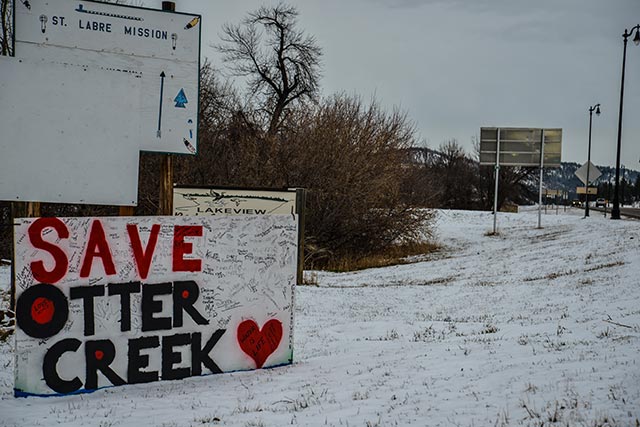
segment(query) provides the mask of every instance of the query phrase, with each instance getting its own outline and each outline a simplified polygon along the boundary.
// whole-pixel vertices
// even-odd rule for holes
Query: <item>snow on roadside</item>
[[[0,264],[0,292],[9,292],[10,286],[10,276],[11,272],[10,265],[8,265]]]
[[[106,389],[90,394],[64,397],[16,399],[12,397],[13,354],[9,343],[0,343],[0,425],[140,425],[173,426],[220,425],[234,426],[329,425],[542,425],[636,425],[640,418],[640,221],[612,221],[595,214],[584,220],[578,210],[543,215],[543,229],[536,229],[537,212],[498,215],[499,236],[488,236],[493,219],[487,212],[439,211],[436,232],[443,249],[425,262],[342,274],[317,272],[318,286],[297,288],[294,365],[280,368]],[[6,269],[0,271],[0,282],[8,280]]]

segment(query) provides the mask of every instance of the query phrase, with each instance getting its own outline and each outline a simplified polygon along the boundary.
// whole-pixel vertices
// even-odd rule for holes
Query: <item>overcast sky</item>
[[[615,165],[616,146],[624,29],[640,24],[640,0],[293,0],[300,13],[299,25],[315,37],[324,50],[322,90],[325,95],[340,92],[358,94],[368,101],[373,96],[387,108],[397,106],[406,111],[417,127],[420,139],[433,148],[454,137],[471,153],[471,137],[479,134],[480,126],[563,128],[563,161],[586,162],[588,145],[589,105],[602,104],[602,116],[593,116],[592,161],[599,165]],[[277,4],[270,0],[176,0],[177,11],[202,14],[202,56],[210,59],[217,68],[224,68],[212,45],[219,43],[222,23],[238,23],[248,13],[261,5]],[[640,170],[640,48],[628,40],[621,164]],[[160,7],[160,0],[144,0],[146,7]]]

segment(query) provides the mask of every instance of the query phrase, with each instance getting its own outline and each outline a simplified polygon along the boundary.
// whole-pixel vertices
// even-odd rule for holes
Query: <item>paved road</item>
[[[620,211],[621,216],[626,216],[628,217],[640,219],[640,208],[634,208],[622,207],[621,206]],[[590,210],[594,211],[603,212],[605,208],[602,208],[590,207]],[[607,215],[610,215],[611,210],[611,206],[606,209]]]

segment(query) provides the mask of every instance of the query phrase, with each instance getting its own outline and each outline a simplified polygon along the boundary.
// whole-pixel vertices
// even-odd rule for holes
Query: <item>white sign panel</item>
[[[133,136],[140,150],[189,154],[195,154],[197,148],[198,92],[200,45],[200,16],[89,1],[65,0],[31,0],[27,2],[16,2],[16,21],[15,26],[16,44],[15,57],[42,60],[48,62],[101,69],[122,75],[121,83],[131,89],[129,97],[141,96],[139,108],[128,112],[130,120],[140,121],[139,133]],[[104,109],[99,116],[111,122],[113,110],[123,108],[120,104],[113,105],[100,102]],[[127,76],[136,76],[133,82]],[[94,84],[101,85],[97,79]]]
[[[72,65],[54,64],[0,57],[0,103],[3,109],[0,118],[0,200],[82,203],[117,205],[136,205],[137,199],[139,152],[136,141],[130,137],[138,131],[138,123],[130,120],[128,111],[139,108],[140,95],[135,84],[128,88],[122,81],[134,82],[134,75],[115,75],[111,72]],[[102,120],[100,115],[104,112],[104,105],[120,106],[111,112],[109,121]]]
[[[193,216],[212,215],[291,215],[296,213],[296,190],[286,191],[260,190],[212,188],[173,187],[173,203],[174,215],[189,215]]]
[[[66,394],[93,390],[98,388],[277,366],[291,363],[293,351],[293,302],[296,273],[298,232],[296,216],[288,215],[266,215],[262,216],[184,217],[50,218],[18,219],[15,227],[16,311],[16,396]]]
[[[577,170],[576,169],[575,175],[585,184],[587,184],[587,168],[589,175],[589,183],[593,182],[602,175],[601,171],[591,162],[587,162]]]

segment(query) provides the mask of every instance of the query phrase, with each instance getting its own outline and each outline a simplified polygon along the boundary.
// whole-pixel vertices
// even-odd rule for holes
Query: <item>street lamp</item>
[[[586,183],[586,194],[585,213],[585,217],[589,217],[589,186],[590,180],[589,176],[590,170],[590,157],[591,145],[592,123],[592,116],[594,111],[599,116],[601,112],[600,109],[600,105],[599,103],[589,108],[589,126],[588,149],[587,174]]]
[[[626,168],[624,164],[621,164],[621,173],[622,177],[621,190],[621,198],[620,202],[623,207],[625,203],[625,190],[627,186],[626,173]]]
[[[622,72],[621,83],[620,101],[618,125],[617,144],[616,169],[614,193],[613,206],[611,213],[611,219],[620,219],[619,192],[620,159],[621,151],[622,120],[623,112],[624,79],[625,75],[626,51],[628,38],[635,32],[635,37],[632,39],[635,45],[640,45],[640,24],[639,24],[629,30],[625,29],[623,36],[624,45],[623,50]]]

